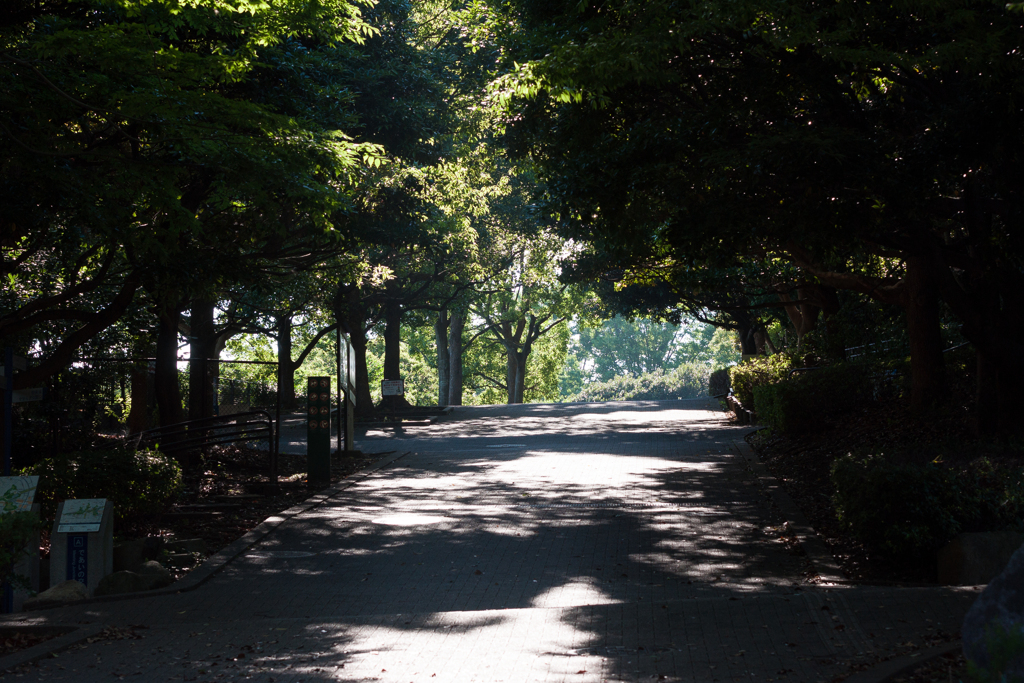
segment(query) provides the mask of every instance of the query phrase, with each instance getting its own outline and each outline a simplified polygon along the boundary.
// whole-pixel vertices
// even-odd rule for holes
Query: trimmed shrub
[[[707,395],[710,368],[702,364],[696,363],[681,365],[667,372],[659,370],[636,377],[628,376],[618,377],[608,381],[586,385],[572,400],[580,402],[592,402],[638,400],[668,400],[680,398],[694,398]]]
[[[14,573],[14,568],[21,558],[29,552],[28,543],[43,525],[37,514],[30,511],[18,511],[14,502],[17,495],[16,489],[10,488],[0,499],[0,582],[11,584],[15,589],[30,590],[28,578]]]
[[[730,372],[729,368],[719,368],[712,372],[709,379],[709,395],[714,396],[721,396],[728,393],[730,389]]]
[[[781,353],[770,356],[762,356],[746,359],[741,363],[729,369],[731,385],[734,396],[749,410],[758,410],[753,392],[755,387],[776,384],[787,379],[795,360],[787,355]]]
[[[44,518],[52,519],[59,501],[76,498],[106,498],[112,501],[117,519],[123,523],[130,525],[161,513],[174,501],[181,488],[181,470],[174,459],[155,450],[135,451],[123,444],[111,449],[82,451],[45,459],[22,473],[40,475],[37,499],[41,504]]]
[[[1024,522],[1024,468],[997,472],[984,463],[979,467],[963,471],[943,468],[934,463],[918,465],[890,461],[880,456],[859,459],[849,455],[834,461],[830,478],[835,487],[834,504],[838,519],[859,540],[869,547],[894,557],[909,560],[927,558],[961,532],[995,530],[1011,527],[1020,528]]]
[[[820,423],[822,416],[845,413],[872,400],[872,381],[865,367],[856,365],[841,364],[797,374],[794,378],[775,384],[768,384],[755,387],[753,393],[759,422],[785,433],[799,433],[811,430]]]

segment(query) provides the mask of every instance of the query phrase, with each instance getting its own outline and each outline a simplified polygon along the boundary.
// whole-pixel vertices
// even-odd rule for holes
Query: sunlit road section
[[[745,429],[733,426],[706,400],[685,401],[474,407],[458,408],[439,423],[369,428],[356,443],[362,451],[400,454],[392,463],[286,522],[195,590],[176,595],[103,603],[39,613],[50,623],[98,622],[122,628],[135,623],[138,639],[102,640],[42,662],[25,675],[40,680],[105,681],[124,676],[138,680],[391,681],[398,683],[446,681],[825,681],[897,653],[907,639],[956,628],[975,593],[964,589],[818,586],[805,582],[814,569],[806,558],[777,540],[783,521],[737,451]]]

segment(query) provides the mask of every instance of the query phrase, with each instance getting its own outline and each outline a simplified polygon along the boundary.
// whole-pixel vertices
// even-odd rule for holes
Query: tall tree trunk
[[[526,365],[530,351],[528,347],[525,349],[515,353],[515,370],[516,372],[514,382],[514,399],[513,403],[520,404],[524,403],[526,370]]]
[[[759,329],[753,331],[752,336],[754,341],[755,349],[757,355],[767,355],[765,352],[765,333]]]
[[[384,380],[401,380],[400,361],[400,327],[402,310],[400,303],[390,299],[385,306],[385,324],[384,337],[385,345]]]
[[[516,388],[517,366],[516,349],[512,346],[506,345],[506,380],[507,404],[517,404],[515,386]]]
[[[342,285],[337,292],[335,311],[336,320],[343,329],[349,333],[353,350],[356,374],[355,414],[358,419],[372,418],[375,412],[370,389],[366,358],[367,346],[368,313],[362,301],[359,288],[352,285]]]
[[[127,420],[128,434],[135,434],[153,427],[153,409],[155,401],[155,390],[153,378],[153,365],[148,362],[133,365],[130,372],[131,384],[131,409]],[[155,353],[155,347],[152,339],[148,334],[139,338],[132,348],[133,355],[137,357],[152,357]]]
[[[438,405],[443,406],[447,405],[450,389],[450,365],[448,341],[448,334],[449,318],[447,309],[443,308],[437,314],[434,325],[437,359],[438,389]]]
[[[401,380],[401,325],[402,307],[396,300],[388,300],[385,305],[385,326],[384,337],[385,345],[384,380]],[[407,408],[411,406],[404,396],[383,396],[381,406],[393,409]]]
[[[285,311],[275,314],[277,340],[277,350],[278,368],[277,381],[281,399],[282,408],[288,410],[294,410],[297,405],[295,390],[295,375],[296,365],[292,360],[292,320],[290,312]]]
[[[462,405],[463,397],[463,341],[462,337],[465,324],[465,311],[460,308],[452,311],[449,327],[448,347],[449,355],[449,394],[447,404],[453,406]]]
[[[177,371],[177,342],[179,322],[181,313],[177,306],[165,305],[159,313],[159,324],[156,351],[155,389],[160,425],[165,426],[183,421],[183,411]]]
[[[733,313],[737,326],[737,334],[740,342],[741,350],[741,355],[744,357],[755,355],[759,352],[754,337],[755,332],[754,323],[745,311],[740,310]]]
[[[977,416],[976,429],[977,433],[981,435],[994,433],[998,429],[1000,420],[999,411],[1000,383],[998,363],[993,361],[988,354],[979,348],[976,352],[976,369],[977,373],[976,386],[976,412]]]
[[[190,351],[189,376],[189,419],[197,419],[213,416],[213,390],[215,379],[215,370],[210,359],[215,358],[216,333],[214,327],[214,314],[215,302],[211,300],[197,300],[192,303],[190,314],[190,337],[189,341]]]
[[[127,420],[127,426],[129,434],[134,434],[152,428],[152,404],[154,396],[154,385],[150,368],[148,364],[132,365],[130,373],[131,408]]]
[[[907,268],[906,281],[906,308],[911,357],[911,409],[923,415],[944,397],[944,366],[938,297],[934,269],[934,262],[929,256],[911,256],[906,259]]]
[[[797,340],[796,347],[797,354],[802,351],[803,337],[816,328],[821,308],[813,303],[807,302],[799,304],[794,304],[785,306],[786,313],[793,325]],[[799,288],[796,293],[798,300],[809,299],[811,293],[808,288]],[[787,303],[793,301],[787,292],[781,291],[777,294],[782,302]]]
[[[355,415],[359,418],[368,418],[373,417],[375,412],[369,382],[367,363],[367,339],[365,329],[360,327],[351,329],[350,340],[352,345],[356,369],[356,396]]]

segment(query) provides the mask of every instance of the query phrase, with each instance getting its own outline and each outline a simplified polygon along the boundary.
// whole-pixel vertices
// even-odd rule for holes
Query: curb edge
[[[268,518],[238,539],[211,556],[201,565],[167,588],[150,591],[100,597],[9,615],[0,620],[0,628],[19,626],[18,622],[28,614],[42,615],[48,609],[166,596],[196,589],[253,546],[263,540],[285,522],[324,503],[367,478],[371,474],[392,464],[413,451],[396,453],[365,468],[313,495],[296,505]],[[69,632],[22,651],[0,658],[0,672],[35,661],[46,656],[66,649],[100,632],[105,627],[100,624],[84,626],[66,626],[59,624],[46,624],[50,629],[68,628]],[[23,628],[32,629],[40,626],[24,624]]]
[[[745,440],[736,439],[734,446],[759,484],[767,490],[789,524],[789,528],[796,534],[799,542],[823,583],[849,583],[844,575],[825,543],[821,540],[796,503],[783,487],[776,477],[770,473],[749,444]]]

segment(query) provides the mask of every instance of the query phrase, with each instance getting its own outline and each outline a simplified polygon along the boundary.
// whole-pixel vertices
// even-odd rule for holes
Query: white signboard
[[[343,339],[345,346],[343,357],[343,364],[345,368],[347,380],[344,389],[347,394],[348,399],[355,405],[357,383],[356,376],[356,366],[355,351],[346,335]]]
[[[382,396],[404,396],[404,380],[382,380]]]
[[[15,355],[13,358],[13,369],[16,371],[25,371],[27,368],[27,359],[24,357]],[[2,361],[2,357],[0,357],[0,377],[5,374],[4,364]]]
[[[107,499],[78,499],[76,500],[65,500],[62,512],[58,525],[58,533],[91,533],[99,531]]]
[[[0,477],[0,512],[31,511],[34,500],[39,476],[13,476],[11,477]]]
[[[36,388],[21,390],[14,390],[12,393],[12,402],[15,403],[41,401],[44,397],[44,388],[40,387]]]

